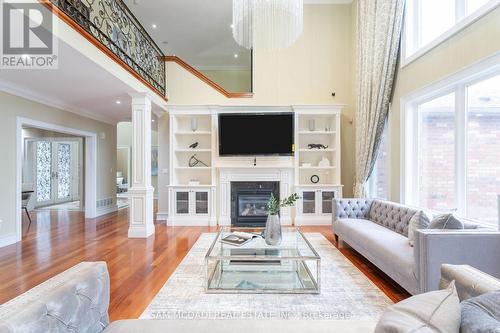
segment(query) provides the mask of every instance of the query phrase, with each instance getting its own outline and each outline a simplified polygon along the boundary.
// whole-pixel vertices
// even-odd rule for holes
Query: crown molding
[[[51,98],[30,90],[0,79],[0,91],[1,91],[32,101],[39,103],[65,111],[81,116],[112,125],[116,125],[117,121],[113,118],[93,113],[86,110],[85,109],[72,106],[67,103],[60,100]]]

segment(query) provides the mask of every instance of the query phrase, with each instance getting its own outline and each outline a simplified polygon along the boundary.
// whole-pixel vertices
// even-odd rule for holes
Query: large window
[[[439,95],[416,97],[406,104],[405,125],[404,196],[407,203],[430,209],[437,212],[457,211],[459,215],[494,224],[498,218],[497,197],[500,193],[500,72],[486,71],[482,77],[472,76],[435,91],[442,91]]]
[[[403,64],[432,48],[492,9],[498,4],[498,0],[408,0],[406,5],[405,26],[403,57]]]

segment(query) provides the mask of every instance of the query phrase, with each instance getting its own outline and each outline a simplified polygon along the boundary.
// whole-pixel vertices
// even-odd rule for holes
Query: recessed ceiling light
[[[116,100],[115,103],[117,104],[121,104],[121,101],[120,100]]]
[[[153,23],[152,25],[151,25],[153,29],[156,29],[157,27],[157,25]]]
[[[234,24],[231,24],[230,27],[232,29],[234,29]]]
[[[240,56],[238,54],[234,54],[234,58],[238,58]]]
[[[153,120],[152,118],[152,122],[155,122],[154,118]]]

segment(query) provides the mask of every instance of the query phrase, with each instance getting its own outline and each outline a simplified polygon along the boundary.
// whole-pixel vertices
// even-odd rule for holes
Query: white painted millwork
[[[169,169],[168,216],[167,221],[168,225],[231,225],[231,182],[242,181],[246,182],[273,181],[279,182],[281,198],[306,189],[318,194],[316,214],[304,213],[301,207],[302,201],[298,202],[296,208],[286,208],[281,210],[281,223],[285,225],[303,225],[326,224],[331,223],[331,214],[324,212],[323,195],[332,195],[337,198],[342,197],[340,149],[340,117],[344,105],[318,105],[314,106],[173,106],[169,107],[170,153]],[[253,156],[220,157],[218,153],[218,115],[222,113],[260,113],[291,112],[295,113],[295,156],[257,156],[255,165]],[[188,160],[194,154],[208,166],[189,167]],[[197,205],[205,205],[196,198],[202,196],[201,192],[205,193],[202,198],[207,200],[208,211],[201,213],[196,211]],[[329,147],[323,150],[309,150],[307,143],[321,143]],[[321,181],[317,184],[310,183],[310,174],[320,174]],[[319,167],[318,163],[324,156],[330,160],[330,166]],[[307,159],[313,164],[310,168],[303,168],[300,163]],[[308,128],[311,118],[315,121],[316,128],[312,131]],[[197,129],[193,131],[191,119],[196,118]],[[191,180],[199,180],[199,185],[188,185]],[[188,146],[198,141],[198,146],[193,149]],[[158,177],[168,177],[161,172]],[[161,213],[162,218],[166,218],[167,214]]]
[[[128,192],[130,208],[129,217],[129,227],[128,236],[131,238],[146,238],[154,234],[155,230],[153,219],[153,197],[154,189],[151,185],[151,99],[149,95],[145,94],[134,94],[132,97],[132,119],[133,131],[132,148],[133,162],[131,187]]]

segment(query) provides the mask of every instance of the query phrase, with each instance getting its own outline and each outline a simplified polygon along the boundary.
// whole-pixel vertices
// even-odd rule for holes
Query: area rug
[[[141,316],[142,319],[306,319],[319,320],[323,319],[334,320],[378,320],[385,309],[394,303],[344,256],[321,233],[306,233],[306,236],[321,258],[321,293],[301,295],[266,294],[205,294],[205,262],[204,257],[214,238],[215,233],[203,233],[193,247]]]

